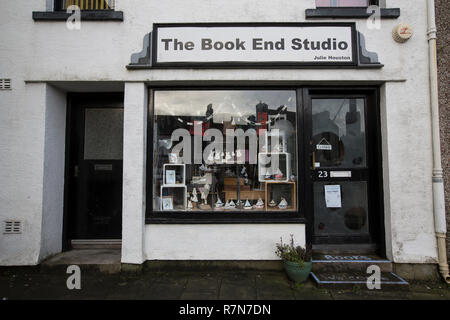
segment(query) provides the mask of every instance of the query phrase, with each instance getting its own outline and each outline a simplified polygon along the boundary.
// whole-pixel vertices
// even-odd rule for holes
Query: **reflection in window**
[[[266,211],[295,211],[297,207],[296,190],[297,186],[296,91],[259,90],[213,91],[154,91],[153,210],[159,211],[207,212],[214,211],[238,211],[243,212]]]
[[[365,7],[369,6],[369,0],[316,0],[316,7]]]
[[[322,167],[340,167],[345,168],[362,167],[366,166],[365,120],[365,99],[312,99],[312,119],[313,133],[312,142],[314,147],[313,158],[313,165],[315,168]]]

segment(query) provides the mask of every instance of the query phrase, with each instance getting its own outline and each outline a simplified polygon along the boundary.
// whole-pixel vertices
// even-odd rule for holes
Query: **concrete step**
[[[377,253],[378,247],[376,244],[313,244],[313,252],[317,254],[333,254],[338,255],[344,252],[349,255],[374,255]]]
[[[351,272],[325,272],[310,272],[313,280],[319,288],[340,289],[352,289],[356,288],[369,290],[367,283],[368,277],[371,275],[364,272],[359,272],[355,271]],[[409,283],[394,273],[390,272],[382,272],[380,276],[380,290],[409,290]]]
[[[372,265],[377,265],[382,272],[393,272],[393,266],[392,262],[375,255],[338,254],[319,254],[315,253],[313,256],[313,271],[320,272],[366,272],[367,268]]]
[[[88,239],[86,240],[71,240],[71,245],[73,250],[84,249],[121,249],[122,241],[121,239],[98,239],[90,240],[92,239]]]
[[[42,262],[40,266],[41,272],[65,272],[68,266],[73,265],[78,265],[82,271],[97,271],[103,273],[119,273],[121,270],[121,249],[79,249],[77,250],[72,250],[60,253]]]

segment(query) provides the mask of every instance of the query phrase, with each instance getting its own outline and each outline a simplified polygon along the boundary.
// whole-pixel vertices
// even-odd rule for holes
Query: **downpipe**
[[[430,95],[430,99],[432,123],[433,168],[432,176],[433,188],[433,205],[435,228],[438,250],[439,271],[446,283],[450,284],[449,266],[447,260],[446,238],[447,228],[446,223],[444,186],[443,173],[441,161],[441,156],[439,114],[438,87],[437,64],[437,51],[436,47],[437,31],[435,17],[435,0],[427,0],[428,29],[429,61]]]

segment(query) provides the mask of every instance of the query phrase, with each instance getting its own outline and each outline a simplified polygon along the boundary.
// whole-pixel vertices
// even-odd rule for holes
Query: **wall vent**
[[[4,221],[4,234],[21,234],[22,232],[22,225],[21,221],[15,221],[7,220],[9,221]]]
[[[11,90],[11,79],[0,79],[0,90]]]

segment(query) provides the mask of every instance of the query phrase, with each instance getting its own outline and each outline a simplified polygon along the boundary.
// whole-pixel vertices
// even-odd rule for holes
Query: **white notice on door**
[[[340,208],[342,207],[341,200],[341,190],[340,185],[325,185],[325,195],[326,207],[329,208]]]

